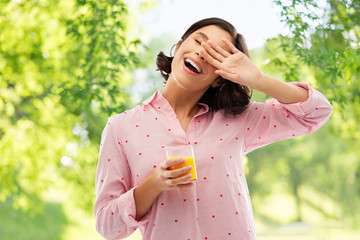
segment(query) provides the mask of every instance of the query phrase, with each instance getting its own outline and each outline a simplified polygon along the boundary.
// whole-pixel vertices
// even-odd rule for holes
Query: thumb
[[[232,73],[221,70],[217,70],[214,72],[222,77],[222,78],[231,80],[232,79],[235,77],[235,73]]]

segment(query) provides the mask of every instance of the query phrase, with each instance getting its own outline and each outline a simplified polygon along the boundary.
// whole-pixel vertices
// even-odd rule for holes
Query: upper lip
[[[191,60],[197,65],[200,70],[199,74],[200,73],[202,73],[202,66],[199,61],[198,61],[191,57],[186,57],[185,60],[187,58]]]

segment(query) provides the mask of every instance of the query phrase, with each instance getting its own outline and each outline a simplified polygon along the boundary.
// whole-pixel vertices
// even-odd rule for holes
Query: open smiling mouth
[[[196,74],[197,74],[201,73],[201,69],[190,59],[189,58],[185,58],[184,63],[187,68],[192,72]]]

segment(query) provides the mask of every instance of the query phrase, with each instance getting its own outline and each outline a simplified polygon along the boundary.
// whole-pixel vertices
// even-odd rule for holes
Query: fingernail
[[[187,168],[188,170],[192,170],[194,168],[192,166],[188,166]]]

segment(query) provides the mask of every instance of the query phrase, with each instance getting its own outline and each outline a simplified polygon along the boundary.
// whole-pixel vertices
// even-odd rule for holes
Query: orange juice
[[[185,158],[186,160],[186,162],[182,164],[171,166],[167,169],[172,170],[173,170],[185,167],[186,166],[191,165],[193,169],[188,172],[175,177],[173,178],[178,178],[184,176],[188,174],[191,174],[192,176],[190,179],[190,181],[192,181],[196,180],[197,177],[196,172],[196,168],[195,164],[194,157],[190,156],[172,156],[168,157],[168,161],[169,160],[177,158]]]

